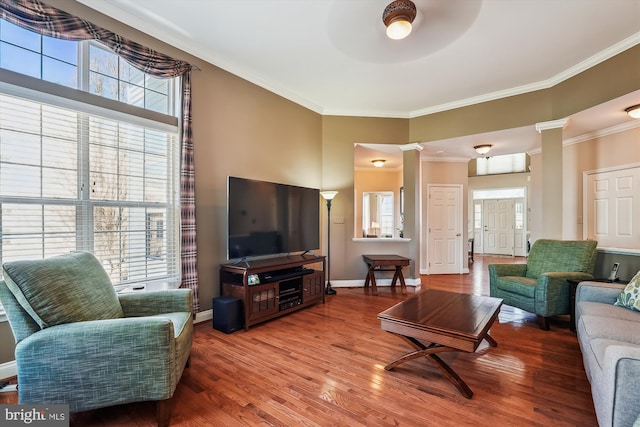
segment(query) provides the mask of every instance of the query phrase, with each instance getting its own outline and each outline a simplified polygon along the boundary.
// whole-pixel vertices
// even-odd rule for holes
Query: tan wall
[[[582,239],[588,237],[583,235],[582,223],[583,211],[583,172],[609,168],[613,166],[640,164],[640,127],[630,130],[592,139],[581,143],[565,146],[563,150],[563,199],[564,203],[563,218],[563,239]],[[640,249],[640,242],[636,248]]]
[[[344,218],[344,223],[340,224],[332,221],[331,228],[331,278],[346,280],[364,280],[366,268],[361,256],[365,253],[394,253],[406,256],[408,249],[404,243],[353,242],[354,230],[354,187],[355,183],[354,170],[354,143],[406,144],[408,140],[408,129],[409,121],[405,119],[323,116],[322,146],[323,156],[323,189],[340,191],[332,203],[331,218]],[[322,246],[326,248],[326,228],[327,218],[325,209],[322,219]]]

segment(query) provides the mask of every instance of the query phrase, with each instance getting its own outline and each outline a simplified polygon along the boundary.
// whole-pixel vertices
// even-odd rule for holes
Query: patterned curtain
[[[136,68],[153,76],[167,78],[182,77],[182,122],[181,167],[181,230],[182,234],[181,245],[182,280],[181,287],[193,289],[194,295],[194,312],[199,311],[195,214],[195,187],[194,152],[192,137],[191,104],[191,73],[192,67],[189,63],[172,58],[95,25],[90,22],[45,4],[38,0],[0,0],[0,10],[2,18],[15,24],[46,36],[76,41],[85,40],[95,40],[105,45]]]

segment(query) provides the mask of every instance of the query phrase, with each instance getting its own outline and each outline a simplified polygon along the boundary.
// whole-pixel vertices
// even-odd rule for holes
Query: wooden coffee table
[[[454,370],[435,353],[462,351],[467,352],[474,352],[482,341],[486,340],[493,348],[498,344],[489,334],[489,330],[499,313],[503,299],[440,291],[427,289],[412,297],[393,306],[378,314],[382,329],[400,336],[416,350],[400,357],[385,366],[385,370],[390,370],[402,363],[423,356],[428,360],[455,385],[462,395],[469,399],[473,396],[473,392]]]

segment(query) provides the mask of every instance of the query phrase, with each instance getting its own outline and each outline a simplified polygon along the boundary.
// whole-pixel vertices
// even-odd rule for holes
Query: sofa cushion
[[[586,334],[585,338],[592,340],[596,338],[603,338],[620,342],[621,343],[628,343],[640,345],[640,323],[637,318],[636,321],[618,319],[589,315],[582,315],[579,321],[582,325],[582,331]]]
[[[598,316],[603,318],[602,322],[607,322],[606,318],[619,319],[640,323],[640,312],[633,311],[607,303],[588,301],[578,301],[576,304],[576,314],[580,313],[578,317],[582,317],[584,315]]]
[[[639,270],[626,286],[620,294],[617,299],[614,305],[621,306],[630,309],[640,311],[640,272]]]
[[[7,262],[3,266],[5,282],[19,303],[42,329],[64,323],[119,318],[124,316],[115,291],[108,276],[95,256],[86,252],[75,252],[64,255],[41,260]]]
[[[499,289],[531,298],[534,298],[535,294],[537,280],[532,278],[516,276],[503,276],[497,278],[496,287]]]

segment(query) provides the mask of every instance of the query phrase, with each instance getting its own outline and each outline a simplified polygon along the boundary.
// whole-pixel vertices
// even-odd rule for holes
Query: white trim
[[[213,316],[213,311],[214,310],[210,309],[205,311],[197,312],[195,315],[194,323],[199,323],[204,322],[210,320],[212,320]]]
[[[605,137],[611,135],[630,130],[640,127],[640,119],[613,126],[608,128],[587,133],[582,135],[567,139],[563,141],[563,146],[567,146]]]
[[[433,162],[445,162],[449,163],[454,162],[467,163],[475,158],[471,157],[441,157],[425,155],[420,158],[422,161]]]
[[[410,151],[412,150],[421,151],[425,148],[424,147],[421,143],[411,143],[407,144],[399,145],[400,150],[403,151]]]
[[[346,288],[357,288],[364,287],[365,279],[338,280],[336,281],[332,279],[331,284],[333,288],[339,287]],[[420,277],[416,278],[405,278],[405,284],[408,286],[421,287],[421,281]],[[390,287],[392,279],[390,278],[386,279],[384,278],[376,279],[376,287]],[[396,287],[400,286],[396,282]]]
[[[562,119],[561,119],[549,121],[537,123],[535,125],[536,130],[540,133],[543,131],[552,129],[563,128],[565,127],[568,121],[567,117]]]
[[[17,376],[17,365],[15,360],[11,361],[0,364],[0,379],[3,379],[12,377]]]
[[[388,238],[378,237],[376,238],[352,238],[352,242],[357,243],[402,243],[409,242],[412,240],[409,238]]]
[[[617,248],[601,247],[597,247],[597,252],[605,253],[610,254],[624,255],[635,256],[640,256],[640,249],[633,249]]]

